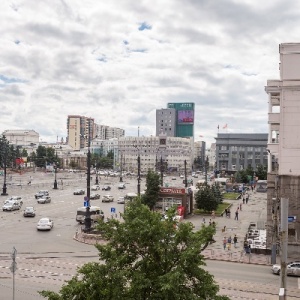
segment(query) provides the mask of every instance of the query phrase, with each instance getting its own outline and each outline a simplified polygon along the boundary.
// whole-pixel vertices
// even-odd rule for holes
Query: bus
[[[125,202],[131,201],[138,196],[136,193],[130,192],[132,193],[127,193],[124,198],[125,200]]]
[[[95,222],[100,219],[104,220],[104,212],[97,206],[90,206],[90,216],[92,220],[92,222]],[[85,219],[86,213],[86,207],[81,207],[77,209],[76,217],[76,221],[81,224],[83,224]]]
[[[267,180],[258,180],[256,183],[256,191],[259,192],[263,192],[263,193],[267,192]]]

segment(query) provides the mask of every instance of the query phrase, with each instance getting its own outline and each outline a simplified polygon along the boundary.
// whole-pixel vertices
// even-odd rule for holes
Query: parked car
[[[107,185],[106,185],[102,187],[102,190],[108,191],[111,190],[111,187]]]
[[[2,210],[4,211],[8,211],[19,210],[21,207],[20,203],[19,203],[15,201],[10,201],[8,202],[2,206]]]
[[[172,177],[172,180],[176,180],[176,177]]]
[[[118,185],[118,189],[125,189],[126,188],[125,183],[121,183]]]
[[[49,191],[47,190],[41,190],[35,194],[35,198],[37,199],[42,197],[45,196],[49,196]]]
[[[102,202],[113,202],[114,201],[114,197],[110,195],[104,195],[102,198]]]
[[[50,203],[51,201],[51,197],[49,196],[44,196],[44,197],[37,199],[37,203],[41,204]]]
[[[93,185],[91,188],[92,191],[95,191],[100,190],[100,185]]]
[[[287,264],[287,269],[286,267],[287,273],[287,275],[300,276],[300,261],[295,261]],[[275,274],[280,275],[281,265],[277,264],[276,264],[272,266],[272,270],[273,274]]]
[[[117,201],[117,204],[124,204],[125,202],[125,198],[123,197],[119,197]]]
[[[13,196],[9,197],[6,201],[18,201],[22,206],[23,202],[22,197],[20,196]]]
[[[100,199],[100,195],[96,193],[94,193],[90,195],[90,200],[93,200]]]
[[[35,217],[35,211],[34,207],[25,207],[23,214],[24,217]]]
[[[180,175],[180,178],[184,178],[184,175]]]
[[[83,189],[77,189],[72,193],[75,195],[84,195],[85,194],[85,190]]]
[[[37,225],[37,229],[38,231],[41,230],[51,230],[53,228],[54,224],[53,220],[51,218],[45,217],[46,218],[42,218],[38,221]]]

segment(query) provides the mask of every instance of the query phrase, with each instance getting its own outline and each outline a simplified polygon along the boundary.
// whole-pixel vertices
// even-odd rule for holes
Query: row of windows
[[[240,151],[246,151],[246,150],[250,152],[254,152],[253,151],[257,152],[261,152],[261,150],[265,151],[267,150],[263,147],[252,147],[236,146],[227,146],[223,145],[225,146],[219,146],[219,150],[223,150]]]
[[[233,153],[231,156],[232,159],[237,159],[237,158],[241,159],[245,159],[245,156],[244,153],[237,155],[239,154]],[[255,158],[256,159],[260,159],[262,156],[259,154],[248,154],[246,157],[247,159],[251,159]],[[229,155],[227,154],[219,154],[219,158],[229,158]],[[263,156],[263,158],[267,159],[267,156]]]

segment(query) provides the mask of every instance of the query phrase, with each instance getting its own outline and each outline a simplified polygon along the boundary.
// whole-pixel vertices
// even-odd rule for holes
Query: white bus
[[[226,186],[226,184],[231,182],[229,178],[215,178],[214,181],[216,183],[218,183],[223,186]]]
[[[127,193],[124,198],[125,198],[125,201],[131,201],[138,196],[136,193],[130,192],[132,193]]]
[[[90,216],[92,220],[92,222],[95,222],[100,219],[104,219],[104,212],[99,208],[101,207],[95,206],[90,206]],[[85,219],[86,213],[86,207],[81,207],[77,209],[76,217],[76,221],[80,223],[81,224],[83,224]]]

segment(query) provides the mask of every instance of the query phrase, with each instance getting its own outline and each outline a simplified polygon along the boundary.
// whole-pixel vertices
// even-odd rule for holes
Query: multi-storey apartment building
[[[95,134],[97,137],[98,138],[104,140],[108,140],[113,138],[117,138],[125,136],[125,130],[120,128],[112,127],[104,125],[95,124]]]
[[[268,115],[269,130],[268,149],[269,154],[268,169],[268,193],[267,210],[268,214],[267,221],[267,246],[274,245],[278,242],[278,229],[280,221],[280,208],[288,198],[288,214],[291,218],[292,222],[288,222],[288,235],[289,239],[288,252],[289,257],[295,257],[299,258],[300,244],[300,202],[299,198],[300,190],[300,103],[300,43],[284,43],[279,45],[280,61],[280,80],[268,80],[265,89],[268,95],[269,108]]]
[[[67,142],[73,149],[78,151],[79,150],[83,148],[88,146],[89,140],[93,139],[94,135],[95,137],[94,119],[83,116],[77,115],[69,115],[67,121]]]
[[[176,112],[175,108],[164,108],[156,110],[156,136],[159,136],[160,133],[164,133],[166,135],[170,137],[175,137],[176,135]]]
[[[258,133],[254,134],[244,133],[246,134],[238,133],[218,133],[216,140],[216,169],[221,172],[226,174],[231,174],[237,171],[245,169],[250,165],[254,171],[256,170],[258,165],[267,165],[268,158],[267,155],[267,149],[268,133]]]

